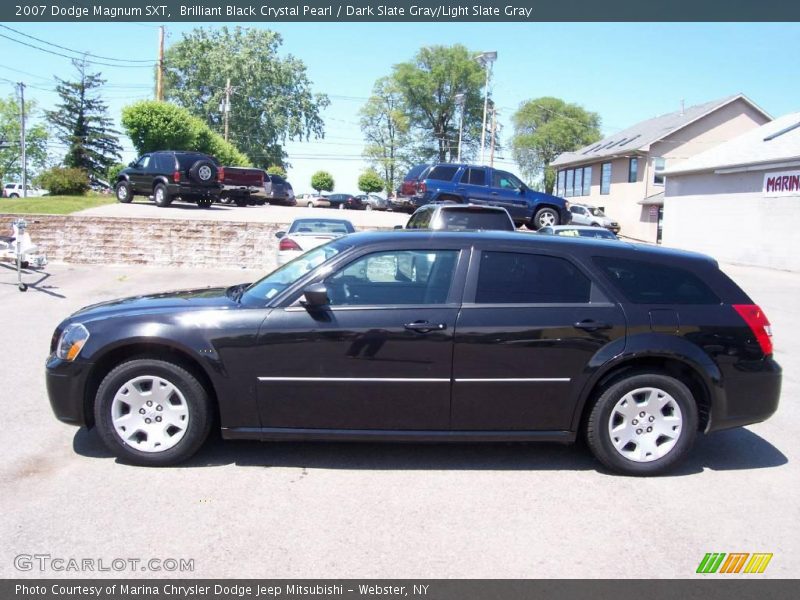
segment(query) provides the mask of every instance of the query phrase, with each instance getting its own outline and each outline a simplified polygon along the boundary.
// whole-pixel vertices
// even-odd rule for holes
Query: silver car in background
[[[606,216],[601,208],[583,204],[570,204],[571,222],[574,225],[584,225],[588,226],[601,227],[609,230],[616,234],[620,232],[620,226],[618,222]]]
[[[355,197],[361,200],[364,206],[365,210],[378,210],[383,211],[388,210],[391,208],[387,199],[377,194],[364,194]]]
[[[342,219],[314,218],[300,218],[294,220],[287,232],[280,231],[275,234],[279,240],[277,260],[278,265],[282,265],[312,249],[339,237],[356,232],[350,220]]]

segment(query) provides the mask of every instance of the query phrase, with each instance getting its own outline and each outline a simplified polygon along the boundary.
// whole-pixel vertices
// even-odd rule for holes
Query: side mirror
[[[279,231],[275,233],[275,237],[279,239],[283,238],[286,234],[287,233],[283,231]]]
[[[393,229],[397,230],[401,230],[405,228],[403,225],[395,225]]]
[[[136,161],[132,161],[128,163],[128,167],[131,168],[132,168],[136,165]]]
[[[308,308],[319,308],[329,305],[330,301],[327,292],[326,286],[322,283],[309,284],[303,291],[305,300],[302,304]]]

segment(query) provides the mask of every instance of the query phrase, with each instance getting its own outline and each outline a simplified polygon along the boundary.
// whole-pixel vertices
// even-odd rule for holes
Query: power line
[[[78,54],[82,56],[88,54],[87,52],[77,50],[54,43],[17,30],[6,25],[0,24],[0,27],[22,36],[50,46]],[[153,61],[149,60],[133,59],[123,59],[98,55],[92,55],[99,59],[119,62],[132,63],[148,63],[148,65],[152,65]]]
[[[1,37],[13,42],[50,54],[77,61],[78,57],[71,56],[57,52],[44,48],[19,40],[13,38],[3,34],[0,34]],[[93,64],[103,66],[121,68],[153,68],[154,63],[147,65],[124,65],[107,63],[84,58],[85,62],[89,64]]]

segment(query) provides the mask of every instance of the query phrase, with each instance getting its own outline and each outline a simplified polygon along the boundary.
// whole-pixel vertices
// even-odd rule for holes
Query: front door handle
[[[586,319],[575,323],[573,326],[578,329],[582,329],[588,331],[594,331],[604,329],[609,329],[613,326],[611,324],[590,319]]]
[[[420,320],[413,322],[404,324],[404,328],[408,330],[420,333],[428,333],[434,331],[442,331],[446,329],[446,324],[442,323],[438,323],[438,324]]]

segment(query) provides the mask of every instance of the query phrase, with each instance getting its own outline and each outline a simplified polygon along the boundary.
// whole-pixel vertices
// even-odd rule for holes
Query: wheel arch
[[[110,348],[98,357],[88,375],[84,390],[84,415],[87,427],[94,427],[94,404],[97,391],[102,381],[109,372],[122,362],[138,359],[155,359],[173,363],[185,369],[195,377],[208,392],[211,403],[215,422],[219,422],[218,394],[212,378],[198,359],[185,349],[161,342],[146,341],[136,341]]]
[[[596,399],[609,387],[621,379],[637,374],[650,373],[657,373],[670,376],[683,382],[689,389],[698,407],[698,430],[705,431],[710,423],[712,408],[714,403],[713,378],[706,374],[701,366],[685,358],[672,355],[651,354],[647,355],[636,354],[616,360],[599,370],[586,386],[580,396],[573,419],[573,430],[584,431],[589,414]]]
[[[155,187],[160,184],[165,184],[163,185],[168,186],[169,184],[168,178],[162,175],[159,175],[154,178],[152,185],[152,189],[155,190]]]

